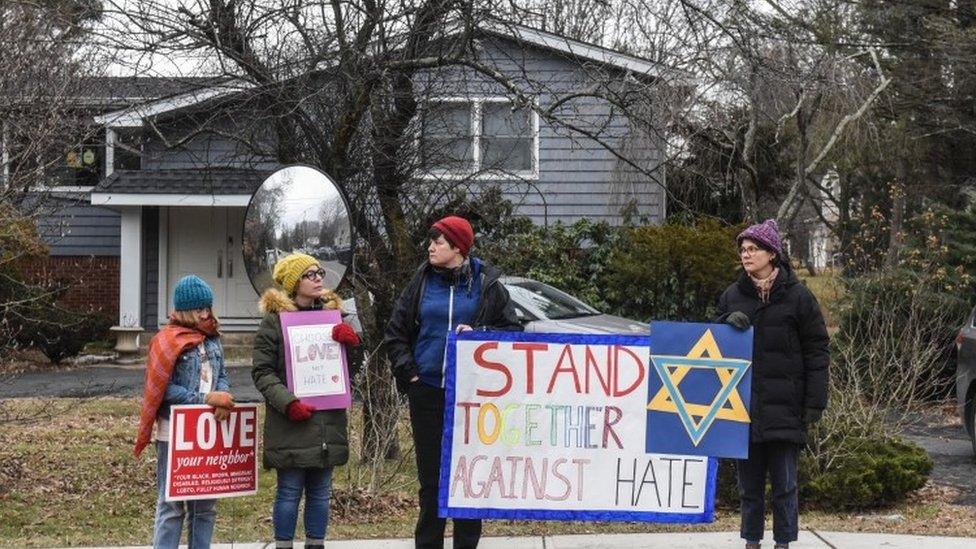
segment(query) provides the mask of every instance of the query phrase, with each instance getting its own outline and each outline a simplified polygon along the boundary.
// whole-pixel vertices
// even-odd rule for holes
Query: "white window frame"
[[[532,167],[528,170],[508,171],[492,169],[483,171],[481,163],[481,139],[483,132],[483,104],[488,103],[513,103],[513,99],[502,96],[472,97],[451,96],[439,97],[435,96],[422,102],[421,109],[426,108],[426,104],[445,103],[462,103],[471,105],[472,162],[470,170],[428,169],[421,165],[419,175],[421,179],[439,179],[460,180],[464,179],[485,180],[513,179],[534,180],[539,179],[540,121],[538,111],[538,98],[534,99],[530,119],[532,135],[531,156]],[[418,152],[423,145],[422,127],[418,129],[414,139]]]
[[[43,193],[66,194],[87,194],[93,191],[96,185],[76,185],[51,184],[47,185],[35,185],[30,188],[30,192]],[[105,167],[99,174],[99,180],[112,174],[112,167],[109,163],[112,159],[112,154],[114,154],[115,134],[113,130],[106,128],[106,136],[105,149],[103,153],[105,162]],[[5,147],[3,151],[4,165],[4,178],[8,177],[8,167],[9,161]]]

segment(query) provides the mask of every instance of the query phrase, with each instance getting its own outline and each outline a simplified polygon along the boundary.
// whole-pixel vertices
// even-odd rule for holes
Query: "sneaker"
[[[775,544],[774,547],[774,549],[789,549],[789,545],[787,544]]]
[[[761,546],[759,542],[746,542],[745,547],[745,549],[760,549]]]

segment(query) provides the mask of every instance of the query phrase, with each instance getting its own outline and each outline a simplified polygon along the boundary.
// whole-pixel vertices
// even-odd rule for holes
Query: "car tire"
[[[974,395],[970,402],[968,409],[969,415],[969,433],[974,457],[976,457],[976,395]]]

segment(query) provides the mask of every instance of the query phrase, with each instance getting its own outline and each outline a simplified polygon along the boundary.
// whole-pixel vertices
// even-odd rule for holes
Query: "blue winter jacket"
[[[451,272],[441,273],[434,272],[429,275],[419,303],[419,324],[416,344],[413,351],[413,357],[418,369],[420,380],[426,384],[436,387],[442,387],[445,367],[445,351],[448,333],[461,324],[472,325],[476,316],[481,296],[481,262],[476,258],[470,258],[471,277],[462,277],[453,281]]]

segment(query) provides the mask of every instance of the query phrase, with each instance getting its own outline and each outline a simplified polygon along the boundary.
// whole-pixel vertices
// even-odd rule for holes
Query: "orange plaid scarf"
[[[143,395],[134,453],[137,458],[151,439],[154,422],[177,360],[183,351],[201,344],[207,336],[216,335],[216,323],[212,317],[196,328],[185,327],[171,322],[160,330],[149,343]]]

